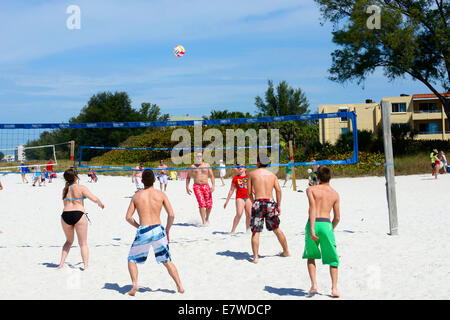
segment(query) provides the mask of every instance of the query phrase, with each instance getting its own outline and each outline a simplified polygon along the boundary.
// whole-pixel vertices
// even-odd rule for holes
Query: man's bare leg
[[[136,293],[139,289],[137,282],[138,276],[138,269],[136,263],[135,263],[128,261],[128,267],[130,275],[132,282],[132,288],[128,293],[128,295],[133,296],[135,296]]]
[[[332,281],[332,297],[338,298],[340,295],[337,289],[338,273],[338,267],[336,267],[330,266],[330,273]]]
[[[253,255],[253,263],[258,263],[258,258],[259,258],[258,254],[259,248],[259,237],[260,233],[258,232],[254,232],[253,231],[251,240]]]
[[[206,223],[205,217],[206,215],[206,208],[202,207],[200,208],[199,209],[200,215],[202,220],[202,224],[205,225]]]
[[[169,274],[175,282],[179,293],[184,293],[184,289],[182,285],[180,280],[179,275],[175,266],[172,262],[163,263],[163,264],[167,269]]]
[[[274,230],[273,231],[277,237],[283,249],[283,253],[282,251],[280,254],[285,257],[290,256],[290,254],[288,250],[287,242],[286,238],[284,234],[281,230],[282,229],[278,228]]]
[[[211,212],[212,208],[210,209],[206,209],[206,223],[209,223],[209,219]]]
[[[315,260],[313,259],[308,259],[307,261],[307,265],[308,271],[311,281],[311,288],[309,292],[310,294],[317,293],[317,288],[316,273],[316,269]]]

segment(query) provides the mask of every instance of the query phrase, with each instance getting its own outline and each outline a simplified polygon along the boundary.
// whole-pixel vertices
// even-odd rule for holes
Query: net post
[[[391,128],[390,115],[390,103],[387,101],[382,101],[381,105],[382,113],[383,137],[384,148],[385,156],[385,167],[386,189],[387,198],[389,215],[390,235],[398,235],[397,205],[396,202],[395,176],[394,169],[394,162],[392,142]]]
[[[75,142],[76,141],[72,140],[70,142],[69,140],[70,146],[70,160],[73,161],[74,161],[75,146]]]
[[[293,190],[296,191],[297,191],[296,185],[295,168],[296,167],[291,167],[292,175],[292,180]],[[289,141],[289,145],[290,159],[291,163],[294,163],[293,146],[292,140]]]

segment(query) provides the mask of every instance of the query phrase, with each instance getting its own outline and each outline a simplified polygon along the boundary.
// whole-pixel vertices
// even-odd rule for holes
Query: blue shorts
[[[153,247],[154,253],[157,263],[165,263],[171,261],[171,255],[170,255],[167,237],[164,227],[158,223],[158,225],[146,226],[142,226],[138,228],[135,239],[130,250],[127,261],[140,264],[144,263],[147,259],[150,247],[151,246]]]

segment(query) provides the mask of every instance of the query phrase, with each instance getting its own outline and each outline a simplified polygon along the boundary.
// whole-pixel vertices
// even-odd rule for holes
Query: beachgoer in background
[[[22,179],[22,183],[29,183],[27,179],[26,178],[27,167],[26,167],[24,163],[21,163],[21,165],[18,169],[18,170],[21,174]]]
[[[136,192],[140,190],[144,189],[144,185],[143,185],[141,180],[142,174],[144,168],[144,164],[142,162],[137,166],[136,166],[134,171],[132,173],[132,183],[135,183],[136,187]]]
[[[126,220],[137,229],[136,235],[128,256],[128,267],[132,283],[132,289],[127,293],[133,297],[139,289],[137,281],[138,279],[138,271],[137,264],[142,264],[146,261],[151,245],[153,248],[157,263],[161,263],[166,267],[169,274],[175,282],[179,293],[185,293],[179,277],[177,269],[173,263],[169,249],[169,232],[174,220],[174,212],[166,194],[154,188],[153,186],[155,179],[153,171],[146,169],[142,175],[142,181],[144,185],[144,189],[133,196],[126,214]],[[165,229],[161,224],[160,215],[163,205],[168,215]],[[137,209],[139,219],[139,223],[136,222],[133,215]]]
[[[224,160],[219,160],[219,167],[221,167],[221,169],[219,169],[219,174],[222,184],[222,186],[225,186],[224,178],[226,175],[226,171],[225,167],[226,167],[223,161]],[[223,170],[222,168],[223,166]]]
[[[443,170],[444,174],[448,173],[447,172],[448,162],[447,164],[447,159],[443,151],[441,149],[440,154],[440,156],[441,166]]]
[[[53,175],[53,170],[54,164],[53,166],[52,160],[48,160],[50,161],[47,163],[46,169],[48,173],[49,184],[50,183],[52,183]]]
[[[286,184],[289,179],[291,179],[292,175],[292,170],[290,164],[288,164],[285,168],[285,174],[286,172],[285,180],[283,186],[284,188]]]
[[[437,150],[435,150],[437,149],[433,150],[434,158],[434,164],[435,162],[434,170],[434,174],[436,180],[438,177],[440,166],[439,154]]]
[[[167,189],[168,179],[168,171],[166,170],[158,170],[158,179],[160,183],[160,189],[163,190],[163,184],[164,186],[164,191],[168,190]],[[164,164],[164,160],[160,160],[160,165],[157,167],[160,169],[168,168],[167,165]]]
[[[250,228],[251,210],[251,203],[248,199],[247,188],[248,180],[248,176],[246,173],[246,168],[242,166],[238,168],[239,174],[234,177],[231,184],[230,189],[228,196],[224,205],[224,209],[225,209],[229,201],[235,190],[236,190],[236,215],[234,219],[232,229],[230,233],[234,234],[237,227],[242,216],[244,209],[246,216],[246,228],[247,232]]]
[[[198,203],[200,215],[202,220],[202,225],[205,226],[209,223],[209,218],[212,208],[213,201],[212,198],[212,194],[215,188],[215,181],[213,171],[208,163],[203,162],[203,157],[202,153],[197,153],[195,156],[195,164],[191,166],[191,170],[190,168],[186,179],[186,190],[189,196],[192,192],[189,188],[190,180],[192,176],[194,180],[193,190]],[[211,188],[208,183],[208,178],[210,178],[212,183],[211,184]]]
[[[334,234],[334,230],[340,219],[339,195],[329,184],[331,177],[331,170],[327,167],[321,166],[318,170],[319,185],[307,188],[307,195],[309,203],[309,216],[305,231],[305,247],[302,259],[307,259],[307,266],[311,282],[311,288],[309,292],[311,294],[317,293],[316,268],[315,259],[322,259],[322,263],[330,266],[330,273],[332,281],[332,297],[339,297],[337,286],[338,276],[339,257],[337,252]],[[330,213],[333,209],[333,221],[330,220]]]

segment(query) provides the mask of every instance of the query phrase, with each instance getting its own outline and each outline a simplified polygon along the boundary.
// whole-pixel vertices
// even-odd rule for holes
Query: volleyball
[[[175,56],[180,57],[182,57],[185,53],[185,48],[183,46],[179,45],[178,45],[174,48],[174,52]]]
[[[312,173],[312,169],[308,169],[307,171],[309,174]]]

